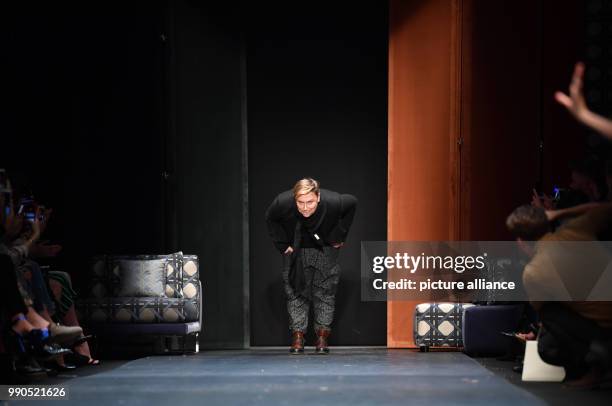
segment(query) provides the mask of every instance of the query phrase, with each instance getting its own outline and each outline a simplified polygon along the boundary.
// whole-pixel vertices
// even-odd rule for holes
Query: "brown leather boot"
[[[315,351],[318,354],[328,354],[329,350],[327,340],[330,334],[330,330],[320,329],[316,332],[317,336],[317,339]]]
[[[290,349],[290,353],[293,354],[303,354],[304,352],[304,333],[300,331],[294,331],[292,334],[292,343]]]

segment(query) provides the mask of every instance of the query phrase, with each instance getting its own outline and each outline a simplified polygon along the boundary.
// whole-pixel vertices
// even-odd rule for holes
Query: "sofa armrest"
[[[202,323],[203,319],[203,297],[202,282],[198,280],[199,284],[199,293],[198,297],[199,303],[199,315],[200,331],[202,331],[203,325]]]

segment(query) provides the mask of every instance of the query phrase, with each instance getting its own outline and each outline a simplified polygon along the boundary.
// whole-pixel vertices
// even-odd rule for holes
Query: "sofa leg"
[[[429,352],[429,346],[425,345],[420,345],[419,347],[419,351],[422,352]]]
[[[187,353],[196,354],[199,352],[198,333],[193,333],[183,337],[183,354]]]

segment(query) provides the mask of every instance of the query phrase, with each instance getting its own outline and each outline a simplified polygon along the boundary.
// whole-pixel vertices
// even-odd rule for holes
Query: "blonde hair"
[[[312,178],[303,178],[294,185],[293,190],[294,198],[296,199],[300,196],[312,192],[319,196],[320,192],[319,182]]]

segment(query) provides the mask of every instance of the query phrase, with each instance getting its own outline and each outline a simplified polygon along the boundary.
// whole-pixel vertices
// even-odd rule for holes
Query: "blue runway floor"
[[[71,405],[197,405],[309,405],[464,405],[540,405],[544,403],[531,394],[499,377],[462,353],[456,352],[420,353],[406,350],[334,348],[329,356],[308,354],[301,356],[290,356],[285,348],[232,351],[210,351],[188,356],[153,356],[131,361],[115,369],[69,380],[64,383],[70,388],[70,401],[44,401],[45,404]],[[21,401],[17,404],[30,403]]]

